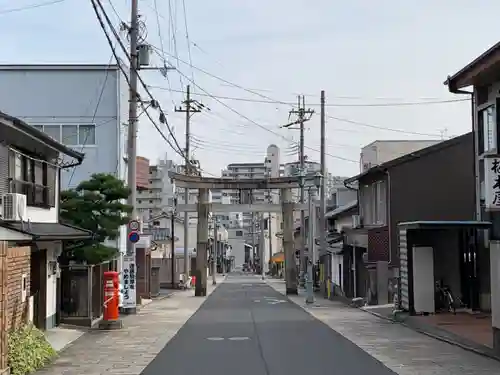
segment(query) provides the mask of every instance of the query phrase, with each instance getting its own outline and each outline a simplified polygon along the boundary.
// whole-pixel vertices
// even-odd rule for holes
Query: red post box
[[[105,321],[117,321],[119,318],[119,273],[114,271],[108,271],[103,273],[104,281],[104,299],[103,308],[104,306],[103,319]]]

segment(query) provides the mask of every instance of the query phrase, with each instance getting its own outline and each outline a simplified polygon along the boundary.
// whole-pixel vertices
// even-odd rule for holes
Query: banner
[[[136,271],[135,256],[130,256],[124,255],[123,260],[123,273],[122,277],[123,283],[123,309],[132,308],[136,308]]]

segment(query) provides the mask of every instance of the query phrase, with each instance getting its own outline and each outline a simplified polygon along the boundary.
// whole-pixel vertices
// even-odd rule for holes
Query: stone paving
[[[288,297],[293,302],[302,307],[312,315],[371,355],[399,375],[473,375],[500,374],[500,362],[437,340],[416,332],[397,323],[390,322],[358,309],[351,308],[340,302],[335,302],[317,298],[317,303],[311,306],[305,306],[304,295]],[[285,295],[285,283],[281,280],[267,279],[268,284],[281,293]]]
[[[108,374],[139,375],[143,370],[176,334],[185,323],[198,309],[207,298],[194,297],[194,290],[176,292],[172,297],[154,302],[139,310],[136,315],[127,316],[123,320],[125,328],[115,331],[104,331],[94,330],[84,335],[61,352],[56,360],[49,366],[36,372],[36,375],[101,375]],[[209,281],[207,296],[213,292],[214,288]],[[217,286],[223,282],[224,278],[219,276]]]

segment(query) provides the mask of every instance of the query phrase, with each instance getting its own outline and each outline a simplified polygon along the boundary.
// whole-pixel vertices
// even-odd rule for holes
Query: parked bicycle
[[[463,306],[463,304],[459,297],[454,296],[449,286],[442,283],[438,281],[435,288],[436,294],[436,302],[437,307],[447,311],[451,313],[456,314],[456,308],[459,307],[459,308]]]

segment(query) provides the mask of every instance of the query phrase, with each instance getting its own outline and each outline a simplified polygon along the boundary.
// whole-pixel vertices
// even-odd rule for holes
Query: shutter
[[[7,146],[0,144],[0,196],[9,192],[9,150]]]
[[[399,240],[400,270],[399,293],[398,297],[400,308],[406,311],[409,311],[409,283],[408,260],[407,231],[406,228],[399,231]]]
[[[48,199],[48,203],[50,207],[55,207],[56,197],[57,195],[58,197],[58,192],[56,189],[56,183],[58,168],[52,165],[47,164],[47,177]]]

